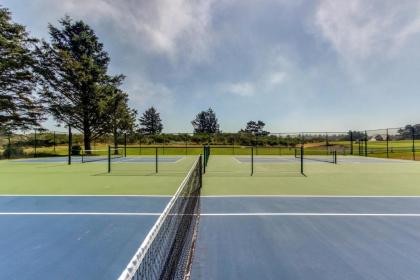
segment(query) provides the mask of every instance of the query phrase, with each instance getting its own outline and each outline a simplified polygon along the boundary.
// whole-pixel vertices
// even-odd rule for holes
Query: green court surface
[[[420,195],[420,163],[411,161],[382,160],[377,162],[361,157],[361,162],[353,162],[340,163],[336,165],[328,163],[308,162],[304,163],[305,176],[301,175],[296,163],[255,163],[253,177],[249,176],[250,165],[245,163],[240,164],[229,156],[212,156],[209,161],[206,176],[204,176],[203,195],[388,195],[392,196],[403,195]]]
[[[300,174],[300,168],[299,161],[289,156],[288,161],[282,163],[265,161],[263,156],[255,157],[254,174],[250,177],[251,169],[250,158],[246,156],[218,155],[212,155],[209,160],[205,176],[202,195],[388,195],[393,196],[404,195],[420,195],[420,162],[384,160],[376,162],[370,158],[360,157],[360,162],[342,162],[336,165],[328,163],[316,162],[304,162],[304,175]],[[115,170],[108,175],[106,162],[86,163],[74,163],[70,166],[64,163],[21,162],[14,160],[6,160],[0,161],[0,194],[24,194],[103,195],[172,195],[176,190],[186,175],[196,156],[184,156],[181,160],[170,163],[160,163],[159,168],[159,173],[154,173],[154,162],[113,165]]]
[[[16,160],[6,160],[0,161],[0,194],[32,194],[95,195],[127,195],[131,194],[146,195],[172,195],[177,189],[192,165],[195,157],[185,157],[177,163],[160,163],[161,172],[156,174],[154,170],[155,166],[154,163],[146,163],[132,164],[130,172],[121,172],[117,171],[107,174],[107,162],[77,163],[70,165],[63,163],[52,162],[48,163],[32,162],[20,162]]]

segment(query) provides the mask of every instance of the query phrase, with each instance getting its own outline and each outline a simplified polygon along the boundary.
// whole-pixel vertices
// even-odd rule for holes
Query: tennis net
[[[142,279],[148,280],[167,279],[186,279],[189,275],[191,267],[194,244],[199,217],[200,195],[202,184],[202,158],[199,156],[183,181],[175,194],[168,204],[127,266],[118,279],[123,280],[133,279],[137,280]]]
[[[124,157],[124,148],[111,148],[110,150],[106,149],[99,149],[83,150],[81,155],[82,163],[92,162],[101,161],[107,161],[109,156],[108,154],[110,151],[110,156],[111,160]]]
[[[314,161],[337,164],[337,155],[336,151],[332,150],[322,149],[306,149],[296,148],[295,151],[295,157],[299,159],[303,158],[303,160],[304,160]]]

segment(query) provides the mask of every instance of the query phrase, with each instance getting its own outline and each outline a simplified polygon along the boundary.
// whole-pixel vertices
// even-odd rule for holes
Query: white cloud
[[[158,110],[167,111],[171,111],[175,102],[175,95],[169,88],[162,84],[156,83],[151,82],[147,80],[137,78],[136,80],[132,80],[128,79],[126,85],[127,90],[130,95],[130,100],[135,108],[139,110],[143,110],[151,106],[155,106]]]
[[[255,93],[255,85],[249,82],[242,82],[240,83],[232,83],[224,85],[224,91],[229,93],[241,96],[253,96]]]
[[[165,0],[141,1],[123,0],[119,1],[107,0],[73,0],[61,1],[49,0],[47,5],[65,13],[90,21],[94,21],[98,24],[109,23],[118,31],[121,38],[129,41],[151,52],[165,55],[174,61],[184,60],[196,62],[206,61],[209,57],[209,51],[212,45],[211,14],[211,6],[214,0],[200,0],[196,1],[180,0]]]
[[[285,72],[279,71],[277,72],[273,72],[268,74],[267,77],[267,84],[270,85],[274,86],[279,85],[283,83],[284,83],[287,78],[287,74]]]
[[[367,1],[361,0],[344,1],[330,0],[321,0],[315,15],[315,22],[325,39],[330,42],[333,47],[340,55],[349,60],[356,59],[365,59],[375,55],[388,55],[396,51],[394,49],[402,47],[409,37],[420,32],[420,22],[418,19],[418,14],[420,10],[420,5],[419,1],[397,1],[390,0],[386,1],[380,0]]]

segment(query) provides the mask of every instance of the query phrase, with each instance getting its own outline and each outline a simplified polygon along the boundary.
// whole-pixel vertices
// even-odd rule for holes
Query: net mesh
[[[111,160],[113,160],[124,157],[124,148],[111,148],[110,150],[106,149],[101,149],[83,150],[81,156],[82,154],[82,163],[92,162],[101,161],[106,161],[108,160],[108,156],[110,156]],[[107,154],[110,152],[110,155]]]
[[[315,149],[317,150],[310,149],[306,149],[296,148],[295,151],[295,157],[299,159],[303,158],[303,160],[322,162],[329,163],[333,163],[333,164],[337,163],[337,154],[335,150],[327,148],[320,150],[322,149]]]
[[[175,194],[168,204],[124,271],[119,278],[119,280],[132,279],[145,279],[149,280],[160,279],[185,279],[188,275],[191,267],[191,263],[196,231],[199,218],[200,195],[202,184],[202,159],[201,155],[195,162],[193,166]]]

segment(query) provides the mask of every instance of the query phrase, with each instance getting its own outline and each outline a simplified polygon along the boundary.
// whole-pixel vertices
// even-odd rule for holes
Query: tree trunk
[[[87,154],[91,154],[91,132],[90,130],[85,128],[84,131],[84,145],[85,153]]]

